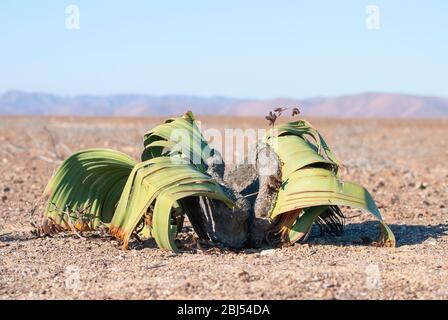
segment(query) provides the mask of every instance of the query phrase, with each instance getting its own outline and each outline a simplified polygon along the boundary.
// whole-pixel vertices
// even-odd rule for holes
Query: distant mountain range
[[[195,114],[208,115],[257,116],[264,115],[274,108],[279,107],[299,107],[303,114],[307,116],[338,117],[448,117],[448,98],[382,93],[367,93],[334,97],[321,97],[305,99],[282,98],[261,100],[253,99],[239,99],[220,97],[200,97],[180,95],[157,96],[145,95],[111,95],[105,96],[83,95],[70,97],[41,93],[33,93],[18,91],[10,91],[0,96],[0,114],[5,115],[68,115],[91,116],[159,116],[183,114],[187,110],[192,110]]]

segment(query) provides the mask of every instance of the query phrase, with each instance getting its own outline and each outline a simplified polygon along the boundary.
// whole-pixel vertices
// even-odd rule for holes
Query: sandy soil
[[[361,183],[371,191],[399,241],[396,249],[380,248],[369,245],[377,234],[377,227],[368,214],[346,209],[347,227],[342,237],[311,237],[307,244],[280,249],[266,248],[242,252],[218,251],[204,252],[192,250],[178,255],[158,250],[152,241],[143,244],[133,243],[128,251],[121,250],[117,242],[105,236],[94,235],[83,241],[72,235],[63,235],[52,238],[36,238],[30,233],[29,212],[61,158],[78,149],[89,147],[108,147],[118,149],[139,158],[142,134],[161,119],[16,118],[0,117],[0,299],[57,299],[61,298],[78,299],[177,299],[261,299],[448,299],[448,120],[352,120],[310,119],[325,136],[335,152],[345,164],[344,177]],[[204,124],[221,130],[228,127],[264,127],[266,122],[259,119],[203,118]]]

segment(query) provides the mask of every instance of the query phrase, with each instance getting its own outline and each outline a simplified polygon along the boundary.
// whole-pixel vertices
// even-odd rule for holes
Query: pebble
[[[246,276],[250,273],[246,272],[248,271],[242,270],[239,272],[238,273],[239,278],[240,277]]]
[[[384,181],[380,180],[376,187],[379,188],[383,188],[385,185]]]
[[[393,195],[390,200],[391,204],[396,204],[400,202],[400,197],[397,195]]]
[[[424,182],[421,182],[417,184],[417,189],[425,190],[428,186],[428,184]]]
[[[260,252],[261,257],[262,256],[266,256],[275,254],[277,250],[275,249],[266,249],[268,250],[264,250]]]

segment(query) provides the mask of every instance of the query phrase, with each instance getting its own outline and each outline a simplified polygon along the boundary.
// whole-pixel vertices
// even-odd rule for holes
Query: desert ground
[[[223,250],[204,251],[192,248],[176,254],[159,250],[153,241],[131,243],[130,250],[122,250],[118,242],[106,235],[93,234],[81,239],[72,234],[38,238],[31,233],[30,212],[58,164],[72,152],[88,147],[106,147],[120,150],[138,159],[142,148],[142,134],[159,122],[160,118],[0,117],[0,299],[448,299],[448,120],[309,119],[321,132],[344,165],[343,178],[361,183],[370,190],[397,239],[397,248],[380,248],[372,245],[377,233],[377,224],[369,214],[354,210],[344,210],[347,218],[343,236],[321,236],[315,231],[305,244],[299,244],[292,247],[249,249],[238,252]],[[200,118],[208,128],[266,128],[267,124],[263,118]]]

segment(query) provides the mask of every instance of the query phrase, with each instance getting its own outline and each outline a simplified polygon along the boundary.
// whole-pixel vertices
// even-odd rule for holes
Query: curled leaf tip
[[[297,108],[293,108],[292,113],[293,118],[294,116],[298,116],[300,113],[300,112],[299,108],[295,107]]]
[[[394,235],[391,229],[384,223],[380,222],[380,231],[378,239],[376,243],[378,247],[388,247],[392,248],[396,247],[396,240]]]

